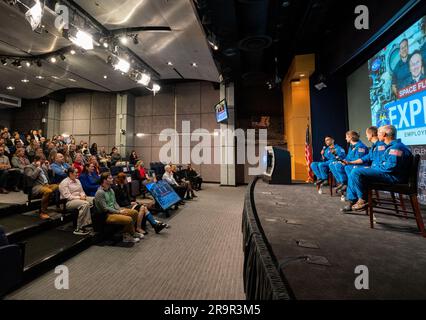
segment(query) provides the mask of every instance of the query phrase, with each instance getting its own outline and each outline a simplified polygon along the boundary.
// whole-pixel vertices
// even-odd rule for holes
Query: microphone
[[[324,154],[327,147],[325,146],[323,146],[322,151],[322,159],[324,160],[325,159]]]

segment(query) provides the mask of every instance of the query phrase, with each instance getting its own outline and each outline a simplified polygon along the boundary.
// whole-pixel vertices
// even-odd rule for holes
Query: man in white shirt
[[[172,168],[170,165],[166,165],[165,168],[165,172],[163,175],[162,179],[168,182],[178,195],[182,198],[182,202],[185,197],[185,193],[187,192],[187,186],[183,185],[180,185],[175,179],[173,173]]]
[[[78,209],[79,213],[77,221],[77,227],[73,234],[80,235],[86,235],[90,233],[89,227],[88,226],[92,224],[90,208],[93,206],[93,197],[87,197],[84,191],[80,182],[77,178],[78,169],[72,168],[67,169],[67,177],[59,184],[59,188],[61,199],[66,199],[66,210],[73,210]]]

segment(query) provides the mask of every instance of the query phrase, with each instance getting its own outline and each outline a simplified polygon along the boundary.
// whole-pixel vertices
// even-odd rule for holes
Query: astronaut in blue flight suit
[[[346,140],[350,145],[349,150],[347,156],[339,161],[333,161],[329,166],[330,170],[335,178],[338,184],[336,191],[344,191],[348,178],[346,171],[346,167],[352,167],[347,171],[350,171],[353,167],[353,165],[347,165],[348,161],[353,161],[361,158],[367,154],[368,150],[367,146],[361,141],[358,133],[354,131],[348,131],[346,134]]]
[[[360,167],[350,173],[346,198],[348,203],[342,211],[357,211],[364,210],[368,205],[367,198],[368,182],[400,183],[404,183],[408,180],[409,170],[412,159],[412,153],[401,141],[396,139],[397,130],[392,124],[378,128],[378,139],[386,144],[385,149],[377,164],[374,161],[371,167]]]
[[[336,160],[336,157],[343,159],[346,153],[344,149],[338,145],[334,143],[334,139],[328,135],[325,139],[326,146],[324,146],[321,152],[322,157],[323,161],[321,162],[314,162],[311,164],[311,168],[317,178],[316,185],[326,186],[328,183],[329,164]]]

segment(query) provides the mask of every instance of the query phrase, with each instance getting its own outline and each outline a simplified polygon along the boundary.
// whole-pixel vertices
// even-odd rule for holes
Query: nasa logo
[[[365,152],[365,149],[364,148],[360,148],[359,147],[358,152],[363,153]]]
[[[380,151],[384,151],[385,150],[385,146],[379,146],[378,149]]]
[[[371,70],[375,72],[378,71],[381,66],[381,60],[378,58],[375,60],[374,61],[371,68],[373,69]]]

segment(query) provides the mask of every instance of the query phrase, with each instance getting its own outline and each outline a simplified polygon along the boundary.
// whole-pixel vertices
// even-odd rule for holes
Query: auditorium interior
[[[426,229],[426,2],[421,0],[124,0],[0,0],[0,300],[196,300],[255,301],[276,300],[426,300]]]

